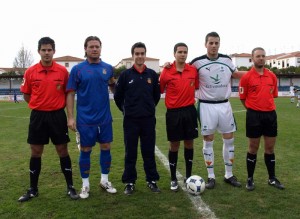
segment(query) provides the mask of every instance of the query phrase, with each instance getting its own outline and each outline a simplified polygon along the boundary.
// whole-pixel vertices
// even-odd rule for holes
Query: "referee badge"
[[[244,93],[244,88],[243,87],[239,87],[239,93],[242,94]]]
[[[103,69],[102,73],[104,74],[108,74],[107,73],[106,69]]]
[[[193,82],[195,81],[191,81],[190,86],[193,87],[195,83]]]
[[[273,90],[274,92],[273,88],[270,88],[270,94],[273,94]]]
[[[152,82],[151,78],[147,78],[147,83],[151,84]]]

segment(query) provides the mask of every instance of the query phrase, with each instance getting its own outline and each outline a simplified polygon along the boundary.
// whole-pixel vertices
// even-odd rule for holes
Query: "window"
[[[65,67],[69,67],[69,63],[65,63]]]
[[[300,58],[297,58],[297,63],[300,63]]]
[[[249,60],[249,63],[253,62],[252,61],[251,57]]]

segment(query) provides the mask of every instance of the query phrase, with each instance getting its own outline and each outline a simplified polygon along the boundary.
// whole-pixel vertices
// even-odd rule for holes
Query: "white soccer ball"
[[[199,195],[204,192],[205,188],[205,182],[203,178],[197,175],[191,175],[186,181],[186,188],[189,193],[195,195]]]

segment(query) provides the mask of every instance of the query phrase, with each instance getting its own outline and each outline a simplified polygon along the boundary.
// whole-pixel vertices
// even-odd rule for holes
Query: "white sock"
[[[233,176],[232,170],[232,166],[234,161],[234,138],[230,139],[223,139],[223,158],[225,166],[225,178],[229,179],[232,175]]]
[[[208,178],[215,178],[214,169],[214,156],[213,145],[214,141],[208,142],[203,140],[203,154],[205,162],[206,167],[208,172]]]
[[[103,183],[108,182],[108,174],[102,174],[101,172],[101,180],[99,180]]]
[[[89,187],[90,186],[89,182],[89,178],[82,178],[82,186],[85,187]]]

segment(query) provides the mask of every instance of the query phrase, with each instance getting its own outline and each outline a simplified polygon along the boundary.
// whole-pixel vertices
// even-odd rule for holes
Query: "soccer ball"
[[[204,192],[205,188],[205,182],[203,178],[197,175],[191,175],[186,181],[186,188],[189,193],[195,195],[199,195]]]

